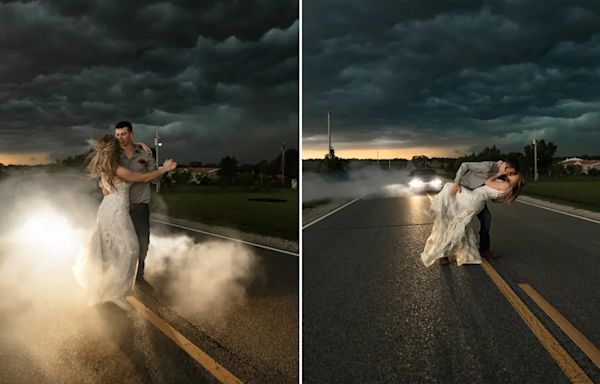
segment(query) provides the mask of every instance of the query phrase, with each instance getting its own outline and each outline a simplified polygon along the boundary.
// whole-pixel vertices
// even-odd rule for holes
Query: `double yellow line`
[[[572,383],[593,383],[588,376],[531,311],[487,260],[483,259],[481,266],[511,305],[566,375]],[[600,351],[580,332],[536,291],[529,284],[519,284],[519,286],[561,329],[586,355],[600,370]],[[426,196],[432,201],[431,195]]]
[[[486,259],[483,259],[481,266],[508,301],[562,370],[572,383],[593,383],[587,375],[569,354],[558,342],[497,272]],[[521,288],[575,343],[594,363],[600,369],[600,351],[563,316],[555,309],[538,293],[533,288],[527,284],[518,284]]]
[[[174,328],[154,313],[141,302],[133,296],[128,296],[127,299],[132,306],[156,327],[202,366],[218,380],[222,383],[227,384],[242,384],[242,382],[230,372],[189,340]]]

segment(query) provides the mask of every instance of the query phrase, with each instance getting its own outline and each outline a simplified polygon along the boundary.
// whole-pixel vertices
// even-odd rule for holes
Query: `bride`
[[[126,311],[132,310],[125,297],[132,287],[137,265],[139,247],[135,230],[129,212],[129,188],[131,182],[149,182],[176,168],[176,163],[169,158],[159,169],[146,173],[133,172],[119,165],[119,143],[113,135],[107,135],[96,142],[94,150],[90,155],[87,170],[91,177],[100,179],[101,186],[111,193],[104,196],[97,213],[97,224],[92,236],[85,249],[77,260],[73,269],[77,281],[85,289],[90,305],[111,301]]]
[[[431,210],[435,215],[433,227],[431,234],[427,240],[424,250],[421,254],[422,262],[429,268],[436,260],[440,260],[440,264],[446,264],[449,256],[453,256],[456,260],[457,265],[468,264],[481,264],[481,259],[473,217],[477,215],[483,208],[487,200],[497,200],[508,204],[516,199],[523,185],[523,179],[519,173],[507,174],[504,167],[498,173],[487,179],[484,185],[473,190],[462,188],[462,193],[452,194],[453,183],[446,183],[443,188],[433,199],[431,206]]]

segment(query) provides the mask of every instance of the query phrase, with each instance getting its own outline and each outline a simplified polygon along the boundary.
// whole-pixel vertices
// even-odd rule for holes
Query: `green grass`
[[[556,178],[542,177],[536,182],[529,178],[522,192],[523,194],[573,206],[576,207],[600,212],[600,178],[594,177],[579,176],[577,177],[568,177]]]
[[[154,194],[151,205],[151,211],[162,213],[160,201],[166,204],[167,214],[172,217],[196,221],[205,224],[223,226],[257,234],[272,236],[298,241],[298,190],[272,188],[266,191],[252,191],[237,187],[210,187],[184,186],[183,188],[171,189],[163,189],[158,197]],[[248,199],[270,199],[285,200],[285,202],[275,202],[253,201]]]

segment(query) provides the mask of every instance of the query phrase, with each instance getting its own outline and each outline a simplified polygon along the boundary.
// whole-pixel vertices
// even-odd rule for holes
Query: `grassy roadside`
[[[541,178],[536,182],[529,180],[521,194],[575,207],[593,211],[600,212],[600,178],[592,177],[582,177],[556,178]]]
[[[193,186],[189,188],[183,188],[176,190],[164,189],[158,196],[153,192],[151,207],[151,212],[164,213],[175,218],[180,218],[200,222],[204,224],[222,226],[256,234],[278,237],[298,241],[298,190],[284,189],[272,189],[268,191],[249,191],[239,187],[199,187]]]

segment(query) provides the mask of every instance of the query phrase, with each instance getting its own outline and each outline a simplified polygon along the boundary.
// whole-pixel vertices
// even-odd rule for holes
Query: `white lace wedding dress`
[[[487,186],[483,186],[472,190],[462,187],[460,192],[455,195],[451,194],[452,183],[446,183],[443,188],[433,199],[431,206],[431,210],[435,216],[432,232],[427,240],[424,250],[421,254],[422,262],[428,267],[441,257],[455,257],[457,265],[468,264],[481,264],[481,257],[478,250],[478,237],[477,230],[478,220],[475,216],[483,209],[485,202],[499,197],[499,191]]]
[[[90,240],[76,262],[73,268],[76,280],[86,291],[89,301],[89,305],[94,305],[108,301],[112,301],[124,309],[130,309],[125,299],[126,294],[132,289],[138,259],[139,247],[136,233],[129,212],[129,183],[115,181],[115,187],[111,188],[104,179],[100,182],[110,193],[103,198],[97,213],[97,225]]]

